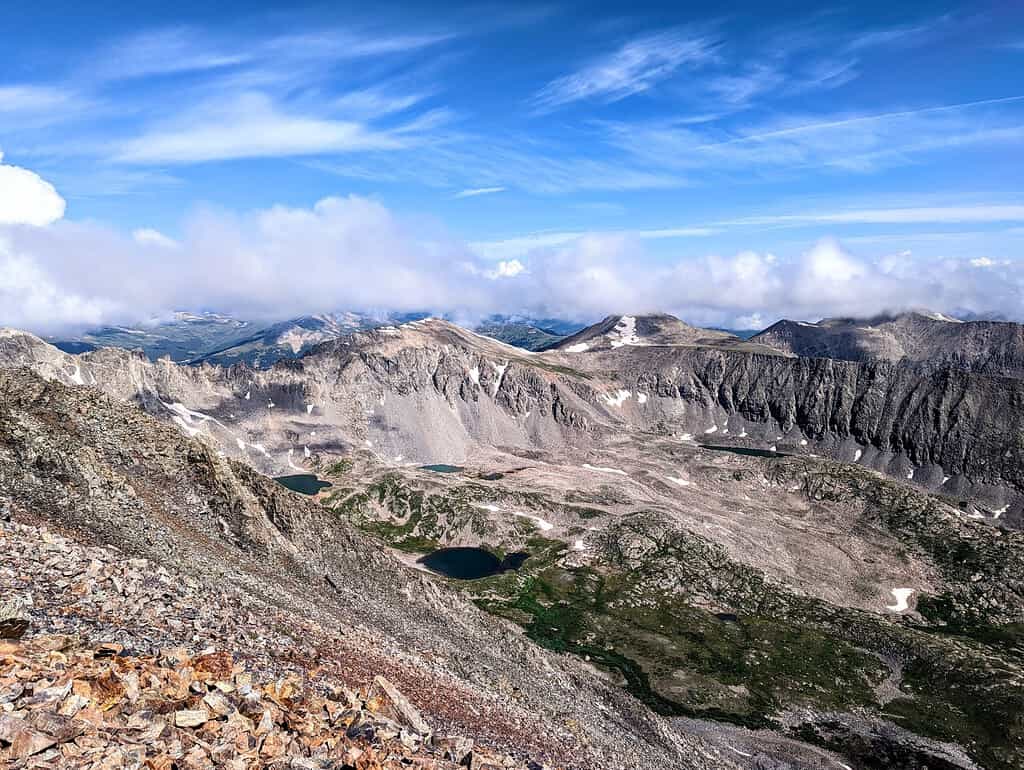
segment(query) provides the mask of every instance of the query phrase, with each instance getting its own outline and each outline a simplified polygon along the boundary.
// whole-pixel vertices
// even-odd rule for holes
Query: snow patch
[[[612,331],[605,335],[610,341],[611,347],[616,348],[627,345],[641,345],[641,341],[636,332],[636,318],[632,316],[622,316]]]
[[[295,449],[289,449],[287,453],[287,463],[289,468],[296,470],[302,471],[304,470],[301,466],[296,466],[292,461],[292,457]]]
[[[600,398],[610,405],[615,407],[620,408],[626,399],[632,397],[632,393],[630,391],[623,389],[618,389],[613,395],[601,394]]]
[[[726,745],[729,749],[738,755],[745,757],[753,757],[753,754],[742,751],[730,745]]]
[[[240,439],[236,438],[236,442],[237,446],[240,451],[244,451],[246,447],[246,445],[244,441]]]
[[[76,363],[75,366],[75,371],[70,376],[71,381],[76,385],[83,386],[85,383],[81,373],[81,368],[80,364]]]
[[[997,519],[1008,511],[1009,505],[1005,505],[998,509],[993,509],[993,518]]]
[[[540,530],[545,531],[549,531],[553,528],[553,524],[540,517],[526,513],[514,512],[513,515],[519,517],[531,519],[535,522]]]
[[[569,353],[579,353],[587,351],[590,347],[589,343],[583,342],[566,347],[564,350]]]
[[[692,483],[689,480],[678,477],[668,476],[667,479],[672,482],[680,486],[686,487]]]
[[[590,464],[585,464],[581,467],[588,470],[607,473],[617,474],[625,476],[629,474],[619,469],[608,467],[594,466]]]
[[[244,397],[245,400],[250,400],[251,398],[251,389],[247,391]]]
[[[718,431],[718,427],[717,426],[713,426],[703,431],[706,434],[712,434]]]
[[[311,414],[314,408],[314,404],[308,404],[307,403],[306,408],[307,415]]]
[[[801,441],[799,442],[801,446],[806,446],[808,443],[809,442],[805,439],[801,439]]]
[[[949,481],[951,477],[947,476],[943,476],[943,480],[942,480],[941,484],[944,485]]]
[[[645,404],[648,399],[648,395],[645,393],[637,393],[637,400],[639,404]]]
[[[863,453],[861,449],[857,449],[855,452],[854,457],[854,462],[856,462],[860,460],[862,456]]]
[[[906,477],[909,481],[913,479],[915,474],[915,471],[916,470],[912,469],[907,472]]]
[[[681,441],[685,441],[690,442],[694,441],[694,437],[693,434],[688,433],[683,433],[679,437]]]
[[[468,375],[471,380],[479,387],[480,381],[480,371],[478,366],[475,366],[468,370]]]
[[[496,374],[497,380],[500,384],[501,379],[502,379],[505,372],[508,367],[508,363],[501,364],[490,362],[490,365],[494,370]]]
[[[308,459],[311,458],[311,453],[307,445],[303,447],[304,453],[304,457]]]
[[[582,551],[586,549],[586,546],[583,540],[578,539],[573,542],[573,550]]]
[[[908,588],[894,588],[889,592],[895,597],[895,603],[891,605],[886,605],[886,609],[895,612],[901,612],[909,608],[908,601],[909,597],[914,593],[914,589]]]

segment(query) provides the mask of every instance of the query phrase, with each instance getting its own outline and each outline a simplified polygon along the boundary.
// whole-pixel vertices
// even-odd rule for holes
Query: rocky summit
[[[532,352],[431,317],[332,337],[268,368],[177,363],[114,347],[69,354],[26,332],[0,331],[0,480],[4,560],[0,567],[0,757],[15,767],[164,767],[867,768],[1020,768],[1024,705],[1024,493],[1018,377],[944,360],[822,357],[693,327],[667,315],[621,315]],[[491,567],[472,574],[435,566],[475,555]]]

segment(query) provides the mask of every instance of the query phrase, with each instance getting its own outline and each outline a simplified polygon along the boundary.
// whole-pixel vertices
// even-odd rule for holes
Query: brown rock
[[[174,717],[176,727],[195,727],[206,723],[210,717],[209,713],[204,709],[198,710],[182,710],[175,712]]]
[[[0,741],[11,744],[10,755],[12,759],[23,759],[51,747],[58,742],[55,738],[32,729],[25,721],[6,714],[0,714]]]
[[[196,657],[191,661],[195,679],[202,681],[228,680],[232,677],[233,661],[231,655],[226,652],[215,652]]]
[[[28,612],[28,601],[24,598],[16,595],[12,598],[0,602],[0,639],[17,639],[22,637],[30,625],[30,618]]]
[[[423,736],[431,735],[431,729],[419,712],[397,688],[383,676],[376,675],[370,695],[371,699],[377,698],[381,703],[380,712],[397,722],[406,726]]]

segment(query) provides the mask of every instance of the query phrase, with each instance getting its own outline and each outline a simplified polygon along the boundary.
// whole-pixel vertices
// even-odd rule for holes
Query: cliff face
[[[980,375],[950,368],[932,369],[905,363],[876,362],[859,363],[817,358],[786,358],[708,350],[684,351],[634,352],[645,361],[623,369],[641,371],[628,385],[666,399],[676,399],[694,410],[740,419],[753,432],[759,427],[787,438],[813,442],[818,449],[845,459],[856,459],[869,450],[883,455],[886,463],[902,457],[910,464],[904,474],[916,467],[939,466],[947,477],[962,476],[971,483],[1024,489],[1024,381]],[[689,423],[698,433],[704,424]],[[852,440],[858,447],[842,446]],[[857,457],[843,457],[844,451]]]
[[[756,335],[750,340],[791,355],[806,357],[822,357],[855,361],[900,361],[915,362],[935,368],[951,367],[995,376],[1024,377],[1024,325],[1009,322],[981,321],[961,322],[938,314],[922,313],[908,313],[897,316],[863,320],[851,319],[827,319],[814,324],[783,320]]]

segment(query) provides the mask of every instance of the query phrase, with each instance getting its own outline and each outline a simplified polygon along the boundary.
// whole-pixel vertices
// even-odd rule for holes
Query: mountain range
[[[138,349],[154,360],[164,356],[181,363],[214,363],[226,366],[243,362],[258,368],[270,366],[278,360],[298,357],[321,342],[356,331],[423,318],[426,313],[380,314],[341,312],[310,315],[269,323],[241,320],[225,314],[212,312],[197,313],[177,312],[172,318],[134,326],[109,326],[73,335],[49,337],[49,341],[65,352],[80,353],[103,347]],[[528,350],[536,350],[555,342],[580,328],[576,323],[555,319],[535,320],[519,316],[495,316],[486,317],[473,327],[479,332]]]
[[[531,351],[437,318],[349,327],[341,316],[311,330],[298,324],[260,336],[224,366],[201,354],[190,364],[107,346],[73,355],[20,330],[0,330],[0,483],[19,526],[56,528],[74,542],[120,549],[197,581],[200,590],[275,605],[302,626],[302,633],[279,631],[283,652],[302,645],[302,635],[331,648],[319,665],[351,672],[383,666],[390,655],[402,669],[401,682],[426,719],[508,755],[512,767],[1019,768],[1024,737],[1024,382],[1019,369],[1021,326],[918,314],[864,321],[781,322],[750,338],[690,326],[667,314],[615,315]],[[467,581],[431,571],[422,558],[454,547],[486,550],[507,567]],[[309,497],[289,491],[267,477],[313,476],[325,485]],[[245,357],[281,342],[291,327],[298,333],[284,358]],[[30,620],[63,629],[58,618],[37,610]],[[99,642],[111,629],[99,622],[88,631]]]

